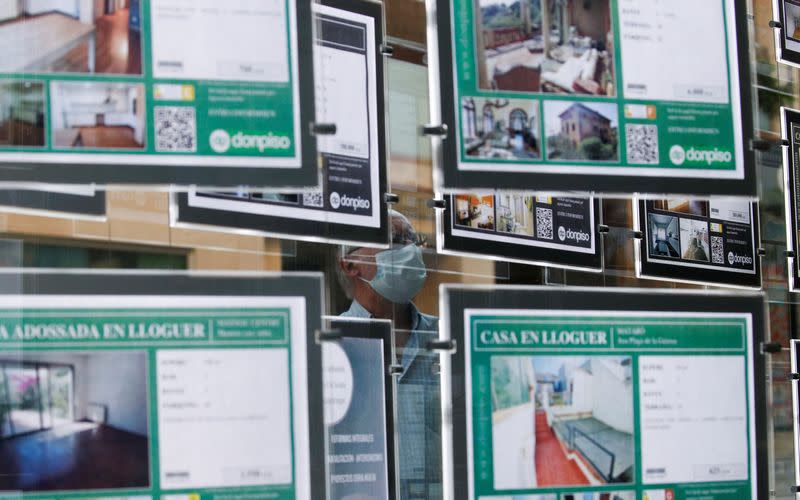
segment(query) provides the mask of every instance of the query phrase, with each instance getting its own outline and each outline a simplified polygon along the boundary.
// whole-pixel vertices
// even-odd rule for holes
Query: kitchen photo
[[[0,0],[0,52],[3,56],[0,60],[0,72],[29,73],[77,73],[100,74],[142,74],[141,13],[140,0]]]
[[[488,195],[466,194],[454,196],[454,214],[456,226],[462,226],[474,229],[487,230],[495,231],[494,195]]]
[[[51,123],[53,147],[57,149],[143,149],[145,144],[145,128],[144,85],[133,83],[99,82],[77,82],[57,81],[51,83]]]

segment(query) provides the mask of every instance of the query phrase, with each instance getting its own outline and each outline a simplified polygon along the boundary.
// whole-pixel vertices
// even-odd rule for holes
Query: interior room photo
[[[469,97],[462,100],[462,132],[466,145],[467,156],[505,160],[532,160],[541,159],[540,120],[538,101],[517,99],[494,99]]]
[[[455,208],[454,215],[456,219],[455,224],[468,227],[475,229],[495,230],[494,195],[481,196],[477,195],[455,195]]]
[[[143,149],[145,137],[144,85],[140,84],[105,82],[74,82],[58,81],[51,84],[51,123],[53,148]]]
[[[682,253],[682,259],[708,262],[710,254],[709,245],[709,231],[707,222],[697,220],[680,218],[680,234]]]
[[[41,72],[124,74],[142,74],[140,0],[0,0],[0,52],[3,56],[0,60],[0,72]]]
[[[0,463],[4,466],[0,477],[0,490],[25,491],[50,491],[148,487],[149,481],[147,368],[145,352],[137,351],[95,351],[89,352],[55,352],[27,353],[23,356],[6,354],[0,355]]]
[[[678,199],[667,199],[665,200],[655,200],[653,203],[653,208],[660,210],[695,215],[705,217],[709,217],[709,202],[702,200]]]
[[[650,249],[651,255],[657,256],[677,258],[681,258],[681,249],[679,219],[677,217],[659,214],[649,214],[649,227]]]
[[[511,233],[526,236],[534,236],[534,231],[533,212],[534,200],[533,196],[503,194],[497,196],[497,228],[498,232]]]
[[[41,147],[45,145],[45,99],[44,86],[43,82],[24,80],[0,80],[0,147],[21,146]]]
[[[594,356],[590,357],[543,356],[496,357],[492,358],[492,368],[494,485],[495,489],[525,489],[542,487],[633,482],[634,441],[632,369],[630,357]]]
[[[611,21],[610,0],[566,0],[555,2],[547,0],[473,0],[476,30],[476,55],[479,87],[485,89],[615,96],[614,43]]]

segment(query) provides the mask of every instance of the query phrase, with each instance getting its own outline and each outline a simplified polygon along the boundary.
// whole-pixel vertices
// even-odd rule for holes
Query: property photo
[[[471,195],[455,195],[454,200],[455,211],[454,209],[455,224],[476,229],[495,230],[495,226],[494,195],[488,195],[482,196],[473,194]]]
[[[528,489],[542,487],[591,485],[632,482],[634,476],[632,358],[624,356],[494,356],[491,363],[492,429],[495,489]]]
[[[497,232],[508,233],[524,236],[534,236],[534,224],[533,217],[534,197],[530,196],[506,194],[496,196],[497,208]]]
[[[708,262],[710,253],[709,248],[709,230],[707,222],[699,220],[680,218],[680,236],[683,259]]]
[[[527,92],[537,93],[541,92],[603,96],[615,96],[614,42],[610,0],[565,0],[554,2],[550,0],[474,0],[477,80],[481,89]]]
[[[99,149],[144,149],[145,139],[144,84],[101,82],[74,82],[58,81],[51,84],[51,135],[54,148],[65,149],[76,148]]]
[[[45,91],[43,82],[23,80],[0,80],[0,147],[26,146],[31,147],[45,147]]]
[[[0,3],[0,52],[3,56],[0,60],[0,72],[29,73],[49,73],[142,74],[140,0],[5,0]]]
[[[785,17],[785,29],[786,37],[796,41],[800,41],[800,0],[783,0],[783,4]]]
[[[653,203],[653,208],[658,210],[681,213],[689,215],[693,215],[703,217],[709,217],[709,202],[707,201],[683,199],[668,199],[666,200],[655,200]]]
[[[649,224],[650,255],[664,257],[677,258],[681,258],[680,234],[679,219],[677,217],[659,214],[648,214]]]
[[[581,161],[612,162],[618,161],[618,109],[615,103],[587,103],[568,101],[546,101],[544,105],[547,155],[548,160],[577,160]]]
[[[587,492],[563,494],[562,500],[636,500],[636,493],[633,491],[622,491],[618,492]]]
[[[539,102],[532,100],[508,99],[490,99],[474,97],[462,98],[462,133],[467,156],[479,158],[487,158],[503,160],[532,160],[541,159],[541,145]]]
[[[125,488],[147,488],[149,483],[147,367],[146,354],[140,351],[101,351],[83,352],[59,351],[0,355],[0,462],[3,466],[0,482],[0,490],[30,492]]]

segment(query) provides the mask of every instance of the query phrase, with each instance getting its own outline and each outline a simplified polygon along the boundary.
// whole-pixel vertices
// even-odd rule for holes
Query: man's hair
[[[392,244],[408,244],[417,242],[417,233],[408,218],[396,210],[388,210],[392,240]],[[337,278],[340,285],[349,299],[352,299],[354,291],[352,283],[342,267],[341,264],[349,254],[363,247],[350,245],[342,245],[337,248],[336,271]]]

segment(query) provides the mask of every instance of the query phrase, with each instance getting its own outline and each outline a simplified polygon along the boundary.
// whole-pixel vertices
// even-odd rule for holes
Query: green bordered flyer
[[[166,273],[157,275],[108,274],[68,274],[4,275],[0,306],[0,491],[13,493],[16,498],[102,498],[202,500],[238,497],[309,500],[324,497],[324,468],[320,354],[312,332],[320,329],[321,277],[301,275],[252,278],[204,277]]]
[[[759,295],[701,295],[610,291],[555,291],[551,288],[447,288],[444,300],[457,352],[443,356],[443,373],[450,376],[450,383],[444,382],[443,401],[451,390],[453,463],[444,465],[451,481],[445,498],[482,499],[520,498],[542,500],[617,498],[628,500],[758,499],[766,496],[766,462],[760,441],[764,436],[764,394],[758,381],[763,379],[763,356],[758,345],[763,334],[763,298]]]
[[[173,184],[212,186],[317,187],[316,141],[311,133],[314,116],[311,2],[292,0],[236,0],[221,2],[210,0],[117,0],[104,2],[13,2],[0,13],[0,168],[0,181],[19,182]]]
[[[442,140],[441,187],[447,192],[471,189],[513,189],[562,192],[571,191],[755,195],[752,152],[747,145],[752,133],[745,3],[738,0],[567,0],[556,2],[540,0],[431,0],[438,22],[438,49],[438,71],[431,71],[432,85],[441,89],[441,100],[433,99],[434,113],[449,130]]]

